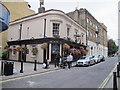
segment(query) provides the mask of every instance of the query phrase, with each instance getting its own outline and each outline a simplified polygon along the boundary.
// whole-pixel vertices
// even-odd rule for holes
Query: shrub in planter
[[[6,51],[3,51],[2,54],[2,58],[3,60],[7,60],[8,58],[7,57],[8,53],[7,49]]]

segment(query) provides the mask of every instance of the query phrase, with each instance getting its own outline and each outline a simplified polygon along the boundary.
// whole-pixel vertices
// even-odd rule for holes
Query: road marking
[[[46,74],[49,73],[56,72],[57,71],[61,71],[63,69],[59,69],[51,71],[50,71],[37,74],[27,76],[19,77],[7,80],[1,81],[0,80],[0,84],[3,83],[16,80],[22,79],[26,78],[33,77]]]
[[[106,78],[98,88],[97,90],[102,90],[108,82],[112,76],[113,74],[113,73],[117,67],[117,63],[112,70]]]

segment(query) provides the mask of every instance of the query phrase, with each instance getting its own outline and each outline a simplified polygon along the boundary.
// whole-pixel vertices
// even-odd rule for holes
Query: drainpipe
[[[44,39],[46,36],[45,37],[46,32],[46,19],[44,19]]]
[[[88,44],[88,40],[87,37],[88,39],[87,32],[86,32],[86,33],[86,47]],[[85,21],[86,25],[86,30],[87,31],[88,31],[87,26],[87,21]],[[86,12],[85,14],[86,16],[85,17],[87,20],[87,11],[84,12]]]
[[[46,19],[44,19],[44,38],[47,36],[45,35],[46,33]],[[46,60],[46,56],[45,58],[46,55],[42,57],[44,57],[43,63],[46,63],[46,67],[47,65]],[[45,53],[43,54],[46,54],[46,50],[42,51]]]
[[[19,41],[21,42],[22,29],[22,24],[20,24],[20,28],[19,35]],[[20,53],[20,57],[19,58],[21,62],[22,60],[22,51],[18,52]],[[21,43],[20,46],[21,47],[22,47]]]

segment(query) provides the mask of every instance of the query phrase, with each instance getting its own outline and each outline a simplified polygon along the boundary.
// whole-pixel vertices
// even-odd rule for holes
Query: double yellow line
[[[113,73],[117,67],[117,63],[115,66],[106,78],[98,88],[97,90],[102,90],[108,82],[112,76],[113,74]]]

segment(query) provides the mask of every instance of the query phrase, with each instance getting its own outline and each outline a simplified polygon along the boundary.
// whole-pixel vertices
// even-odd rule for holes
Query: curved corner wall
[[[1,32],[8,29],[9,25],[9,21],[10,13],[6,6],[4,6],[1,2],[0,4],[0,32]]]

